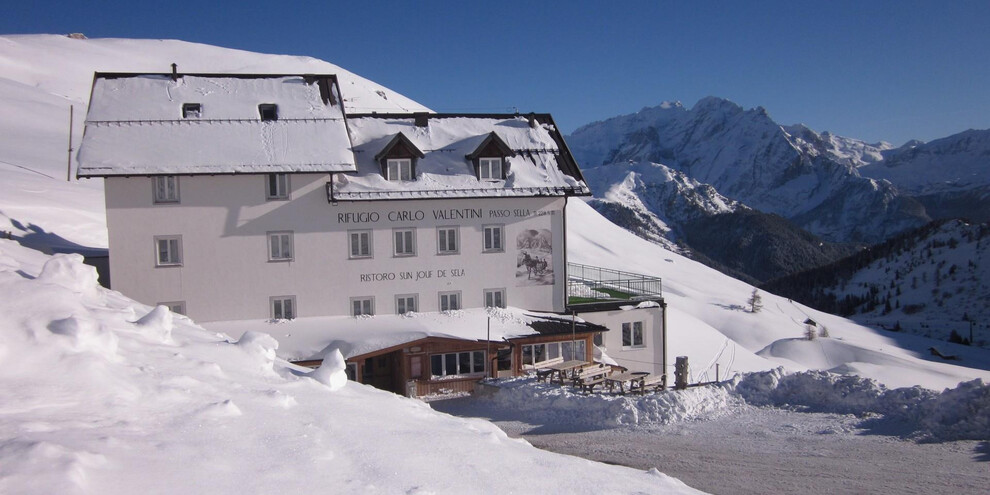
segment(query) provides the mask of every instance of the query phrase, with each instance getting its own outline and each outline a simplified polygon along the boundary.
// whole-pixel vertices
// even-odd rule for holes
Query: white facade
[[[551,116],[543,114],[348,114],[334,75],[189,75],[173,74],[96,74],[79,161],[78,177],[104,177],[112,287],[146,304],[162,304],[202,322],[400,314],[508,306],[530,311],[562,313],[568,309],[565,208],[569,197],[591,195]],[[656,307],[619,311],[612,305],[580,316],[608,327],[603,340],[609,355],[628,368],[662,373],[662,308]],[[421,318],[402,318],[404,333],[444,337]],[[391,380],[417,378],[416,367],[387,366]],[[533,325],[530,347],[563,340],[535,329],[549,320]],[[451,347],[474,353],[477,338]],[[368,353],[390,348],[388,343],[370,342]]]
[[[441,293],[456,294],[460,308],[485,306],[485,291],[504,291],[501,304],[543,311],[564,311],[563,198],[549,197],[454,199],[328,203],[326,188],[328,174],[289,174],[289,199],[267,200],[268,174],[243,175],[178,176],[179,202],[154,203],[153,177],[107,177],[106,194],[113,288],[147,304],[184,302],[186,313],[198,321],[273,318],[270,300],[274,297],[294,297],[294,316],[351,315],[355,298],[372,298],[374,314],[397,314],[397,296],[414,297],[415,312],[439,311]],[[548,232],[549,248],[528,250],[549,263],[541,274],[531,274],[520,264],[520,235],[524,246],[530,232]],[[181,241],[181,263],[160,266],[156,239],[177,238]],[[350,243],[352,234],[370,233],[370,256],[352,256]],[[440,252],[438,228],[454,228],[454,252]],[[396,252],[396,232],[412,231],[413,249]],[[279,257],[273,259],[270,235],[289,234],[288,256],[276,241]],[[500,229],[500,245],[485,250],[485,229]]]
[[[642,371],[658,374],[664,373],[665,358],[663,352],[664,308],[657,305],[651,305],[647,307],[628,307],[621,309],[583,313],[578,313],[579,317],[589,322],[609,327],[609,332],[602,332],[602,341],[599,347],[618,364],[631,370]]]

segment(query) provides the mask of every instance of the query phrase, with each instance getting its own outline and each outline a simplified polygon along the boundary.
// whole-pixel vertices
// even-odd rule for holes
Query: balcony
[[[604,302],[658,300],[662,298],[662,286],[660,278],[605,268],[573,263],[567,263],[567,305],[595,304]]]

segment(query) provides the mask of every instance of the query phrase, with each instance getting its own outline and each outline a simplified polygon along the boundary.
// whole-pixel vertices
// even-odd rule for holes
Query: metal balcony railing
[[[568,304],[577,304],[624,300],[634,301],[656,299],[662,297],[662,284],[660,278],[634,273],[574,263],[567,263],[567,296]]]

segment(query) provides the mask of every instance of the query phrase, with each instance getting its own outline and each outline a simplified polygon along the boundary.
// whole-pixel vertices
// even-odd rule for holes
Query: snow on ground
[[[205,330],[162,307],[152,308],[97,286],[95,271],[75,255],[47,256],[0,239],[0,391],[0,493],[255,493],[314,490],[347,493],[459,493],[484,491],[496,486],[500,491],[590,493],[698,493],[658,471],[611,466],[537,450],[524,441],[514,440],[486,421],[456,418],[434,412],[428,405],[344,380],[339,353],[311,375],[275,357],[276,341],[266,334],[248,333],[237,341]]]

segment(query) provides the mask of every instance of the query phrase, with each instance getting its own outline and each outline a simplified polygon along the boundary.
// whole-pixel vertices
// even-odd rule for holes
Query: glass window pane
[[[586,350],[585,341],[581,340],[575,342],[575,347],[576,351],[572,359],[582,360],[586,360]]]
[[[493,229],[493,242],[492,249],[502,249],[502,230],[500,227]]]
[[[485,353],[482,351],[473,351],[473,368],[472,372],[476,373],[480,373],[485,371]]]
[[[530,365],[534,364],[533,361],[533,345],[524,345],[522,348],[522,359],[524,365]]]
[[[273,318],[278,319],[283,319],[283,312],[282,307],[281,300],[273,300]]]
[[[534,347],[534,362],[539,363],[547,360],[546,351],[546,344],[536,344],[532,347]]]
[[[452,375],[457,374],[457,353],[444,354],[444,366],[446,375]]]
[[[628,346],[632,345],[631,325],[628,323],[622,323],[622,346]]]
[[[635,322],[633,326],[633,339],[634,345],[644,345],[643,334],[643,326],[642,322]]]
[[[459,352],[458,355],[458,374],[468,374],[472,372],[471,359],[471,352]]]
[[[286,299],[283,304],[284,308],[284,316],[286,319],[290,319],[294,318],[294,314],[292,304],[292,299]]]
[[[443,376],[443,366],[442,355],[431,355],[431,374],[434,376]]]
[[[555,359],[560,357],[560,344],[555,342],[556,343],[551,343],[547,345],[547,351],[548,359]]]

